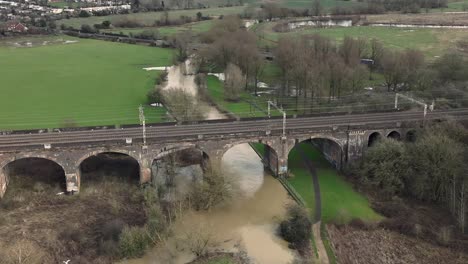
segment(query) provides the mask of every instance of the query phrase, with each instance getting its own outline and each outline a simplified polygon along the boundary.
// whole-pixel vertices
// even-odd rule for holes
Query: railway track
[[[132,128],[110,129],[80,131],[16,134],[0,135],[0,148],[6,148],[21,147],[48,144],[73,144],[112,141],[121,141],[127,138],[138,139],[142,139],[142,131],[141,127],[130,127]],[[257,119],[259,120],[239,121],[233,121],[213,123],[205,123],[185,125],[175,125],[171,124],[154,126],[155,127],[148,126],[146,135],[148,139],[166,139],[182,137],[203,135],[205,136],[220,135],[226,135],[257,132],[274,131],[278,132],[282,130],[282,119]],[[324,129],[335,126],[374,124],[393,122],[404,122],[419,121],[423,119],[423,112],[388,112],[386,113],[356,114],[312,117],[303,117],[287,119],[287,131],[301,129]],[[468,119],[468,109],[457,109],[453,110],[448,110],[429,112],[426,117],[427,120],[444,118],[448,116],[457,119]]]

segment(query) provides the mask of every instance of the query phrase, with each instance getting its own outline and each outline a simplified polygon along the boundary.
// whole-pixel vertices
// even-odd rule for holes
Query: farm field
[[[59,36],[51,37],[12,39],[0,43],[0,70],[2,74],[2,82],[0,102],[0,129],[24,129],[61,127],[65,125],[77,125],[81,126],[135,124],[139,122],[138,106],[145,103],[147,91],[153,87],[157,72],[153,71],[144,71],[142,67],[171,65],[172,59],[172,50],[157,48]],[[147,108],[145,113],[148,123],[165,120],[165,108]],[[13,47],[25,43],[31,47]]]
[[[365,20],[369,23],[388,23],[411,24],[425,24],[448,25],[468,25],[468,17],[466,13],[462,12],[457,13],[433,12],[428,13],[410,14],[402,14],[392,13],[373,15],[367,15]]]
[[[170,36],[175,34],[184,32],[190,30],[194,33],[199,33],[208,31],[212,26],[214,22],[213,20],[209,20],[205,21],[197,22],[176,26],[152,27],[132,28],[115,28],[107,30],[102,30],[103,32],[122,33],[126,35],[132,34],[136,34],[140,33],[144,31],[151,31],[159,33],[162,36]]]
[[[402,28],[380,27],[361,26],[351,27],[317,28],[308,27],[295,30],[291,32],[281,33],[272,31],[273,23],[267,23],[257,27],[256,32],[264,36],[263,44],[267,46],[275,46],[275,41],[284,36],[318,34],[331,38],[340,42],[347,36],[356,38],[361,37],[369,39],[375,38],[381,41],[386,47],[400,49],[410,48],[420,50],[429,57],[439,56],[451,49],[455,49],[458,41],[464,40],[468,40],[468,30],[462,29],[439,29],[417,28]]]
[[[153,26],[155,21],[160,19],[164,12],[146,12],[144,13],[136,13],[121,15],[99,16],[93,16],[85,18],[78,18],[64,19],[57,21],[57,26],[62,24],[76,28],[80,28],[82,24],[86,24],[91,25],[97,24],[107,20],[113,23],[121,19],[129,19],[134,20],[146,26]],[[172,19],[178,18],[183,15],[188,16],[195,18],[197,13],[200,12],[205,16],[210,16],[217,17],[221,15],[238,14],[244,11],[244,6],[236,6],[234,7],[217,8],[199,9],[183,10],[169,11],[169,18]]]
[[[277,1],[280,5],[291,8],[295,8],[308,9],[312,8],[313,2],[314,1],[308,0],[281,0]],[[356,6],[362,4],[357,1],[350,1],[330,0],[322,0],[320,1],[322,6],[325,10],[329,10],[337,6],[344,7]]]
[[[305,201],[308,207],[314,212],[314,197],[312,177],[305,166],[297,148],[302,148],[307,158],[311,160],[316,167],[319,179],[322,203],[322,221],[328,223],[335,221],[348,221],[354,218],[359,218],[365,221],[375,221],[381,219],[381,216],[374,212],[370,206],[366,198],[354,190],[352,186],[342,178],[343,176],[339,174],[313,145],[308,143],[301,143],[291,150],[288,158],[289,162],[288,167],[292,175],[288,181],[302,197]]]

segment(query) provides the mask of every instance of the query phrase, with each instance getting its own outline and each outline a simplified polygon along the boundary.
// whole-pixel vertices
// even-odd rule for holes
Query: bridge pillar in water
[[[288,157],[290,150],[294,147],[295,143],[295,139],[293,138],[288,138],[284,136],[280,138],[280,139],[277,146],[275,148],[277,152],[277,163],[278,161],[277,168],[277,176],[286,177],[287,177],[289,172],[288,167]]]
[[[278,156],[275,150],[271,147],[267,145],[267,147],[265,147],[265,152],[264,154],[263,161],[265,169],[268,169],[274,176],[278,176],[279,172],[279,167]]]

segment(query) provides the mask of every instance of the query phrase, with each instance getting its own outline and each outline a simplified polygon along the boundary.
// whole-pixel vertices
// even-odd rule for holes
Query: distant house
[[[6,32],[23,33],[27,32],[28,30],[28,28],[26,26],[19,22],[13,21],[9,21],[4,25],[4,29]]]

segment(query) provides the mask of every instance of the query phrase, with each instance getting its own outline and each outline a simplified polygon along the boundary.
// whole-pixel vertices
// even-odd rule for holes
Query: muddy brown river
[[[223,157],[222,166],[225,176],[238,183],[239,189],[234,196],[233,202],[227,206],[209,211],[199,212],[188,212],[178,219],[173,228],[174,233],[164,245],[160,245],[149,252],[144,258],[121,262],[131,264],[180,264],[192,261],[196,257],[185,249],[184,243],[188,235],[199,232],[210,235],[213,242],[209,249],[230,252],[244,251],[251,258],[252,263],[265,264],[284,264],[292,262],[295,252],[287,248],[287,243],[277,235],[277,229],[280,221],[284,218],[286,211],[285,206],[292,201],[281,184],[264,170],[260,159],[247,143],[232,147]]]
[[[198,89],[197,85],[195,81],[195,74],[194,67],[190,59],[189,59],[182,63],[168,67],[155,67],[145,68],[145,70],[167,70],[168,75],[167,78],[167,82],[162,88],[163,90],[178,89],[183,89],[187,93],[197,97],[198,93]],[[203,109],[207,109],[205,116],[205,120],[223,119],[227,117],[219,111],[214,107],[210,105],[206,102],[200,99],[199,103]]]

